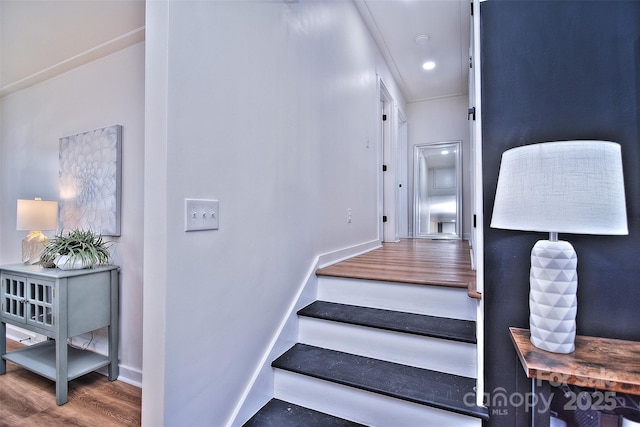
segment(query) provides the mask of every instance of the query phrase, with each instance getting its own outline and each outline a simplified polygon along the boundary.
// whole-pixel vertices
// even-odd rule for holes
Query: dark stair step
[[[291,348],[273,362],[273,367],[352,387],[446,410],[483,419],[488,419],[488,409],[475,405],[475,379],[375,359],[298,343]]]
[[[363,425],[327,414],[277,399],[271,399],[250,419],[242,427],[348,427],[365,427]]]
[[[382,329],[391,331],[408,333],[431,337],[446,339],[475,344],[476,340],[476,327],[474,321],[454,319],[372,308],[321,301],[316,301],[298,311],[298,315],[308,317]]]

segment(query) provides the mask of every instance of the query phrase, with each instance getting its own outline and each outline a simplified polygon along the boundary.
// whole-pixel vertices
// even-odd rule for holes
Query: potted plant
[[[91,268],[97,265],[109,264],[111,255],[108,249],[113,242],[103,240],[102,235],[91,230],[74,229],[66,234],[62,232],[51,239],[40,256],[40,263],[46,267],[56,267],[66,270],[74,269]]]

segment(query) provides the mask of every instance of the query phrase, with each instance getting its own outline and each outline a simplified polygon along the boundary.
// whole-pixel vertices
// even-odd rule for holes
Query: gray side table
[[[68,381],[108,365],[108,377],[111,382],[118,378],[118,315],[119,299],[118,267],[112,265],[80,270],[63,270],[32,265],[15,264],[0,266],[0,356],[0,374],[6,374],[6,360],[10,361],[56,382],[56,401],[59,406],[68,401]],[[108,326],[108,356],[85,350],[81,350],[68,346],[67,338]],[[6,323],[47,336],[50,340],[6,353]]]

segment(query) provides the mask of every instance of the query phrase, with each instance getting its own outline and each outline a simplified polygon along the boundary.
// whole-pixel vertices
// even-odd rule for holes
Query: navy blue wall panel
[[[573,244],[578,255],[578,334],[610,337],[640,341],[640,1],[514,1],[490,0],[481,4],[483,157],[485,236],[486,390],[492,414],[489,426],[527,426],[531,417],[525,404],[520,404],[519,396],[530,392],[530,381],[525,377],[508,336],[508,326],[528,327],[528,283],[530,251],[535,241],[548,236],[540,233],[497,230],[489,227],[502,152],[512,147],[545,141],[579,139],[600,139],[618,142],[622,147],[629,230],[629,236],[559,235]]]

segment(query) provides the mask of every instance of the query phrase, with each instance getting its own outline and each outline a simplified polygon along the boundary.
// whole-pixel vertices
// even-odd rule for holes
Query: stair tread
[[[474,321],[456,319],[365,307],[322,301],[316,301],[298,311],[298,315],[313,318],[346,323],[355,325],[371,327],[392,331],[452,340],[476,344],[476,327]]]
[[[273,367],[381,394],[462,414],[484,419],[488,419],[488,409],[475,405],[475,379],[366,357],[338,351],[297,343],[272,363]]]
[[[297,405],[278,399],[271,399],[250,419],[242,427],[297,427],[301,426],[310,427],[364,427],[364,425],[340,418],[321,412]]]

